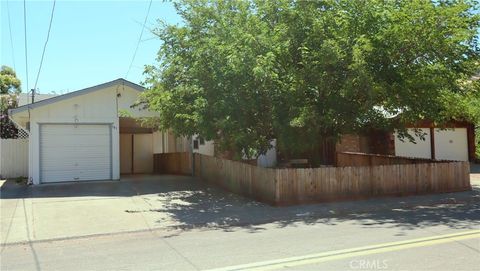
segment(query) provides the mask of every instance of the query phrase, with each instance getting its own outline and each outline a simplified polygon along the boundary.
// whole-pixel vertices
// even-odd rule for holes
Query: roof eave
[[[139,85],[129,81],[121,78],[115,80],[94,86],[75,91],[43,100],[32,104],[25,105],[9,110],[9,115],[13,116],[15,114],[35,108],[43,106],[61,101],[82,95],[94,92],[103,89],[119,84],[123,84],[128,86],[137,91],[141,92],[145,89]]]

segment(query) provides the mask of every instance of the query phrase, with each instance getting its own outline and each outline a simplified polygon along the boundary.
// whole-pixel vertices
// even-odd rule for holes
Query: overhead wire
[[[23,3],[24,22],[24,43],[25,61],[26,80],[27,91],[29,86],[28,67],[28,52],[27,47],[28,49],[27,38],[27,21],[26,4],[26,0],[24,0]]]
[[[41,57],[39,68],[37,74],[34,86],[34,92],[36,89],[43,63],[46,50],[47,44],[49,40],[52,24],[55,10],[56,0],[53,0],[53,3],[50,18],[48,30],[46,40],[44,45],[43,50]]]
[[[15,72],[16,70],[16,64],[14,50],[13,40],[12,35],[11,24],[10,9],[9,4],[9,0],[6,1],[7,5],[7,9],[8,23],[10,39],[11,46],[11,50],[13,65]]]
[[[125,79],[127,79],[135,59],[139,46],[141,42],[145,27],[150,11],[152,3],[152,0],[150,0],[147,11],[142,27],[138,41],[133,55],[128,69],[125,76]]]

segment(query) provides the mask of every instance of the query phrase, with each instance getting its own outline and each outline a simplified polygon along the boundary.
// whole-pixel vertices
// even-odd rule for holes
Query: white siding
[[[408,133],[414,138],[415,142],[410,142],[408,138],[404,138],[402,142],[395,132],[395,155],[398,156],[408,157],[427,158],[427,159],[431,158],[431,150],[430,129],[428,128],[419,128],[424,135],[425,133],[424,139],[416,135],[414,129],[408,129]]]
[[[83,95],[60,101],[30,110],[30,116],[31,127],[30,134],[29,157],[30,161],[29,174],[34,184],[40,184],[40,132],[39,130],[40,124],[45,123],[107,123],[112,125],[112,166],[113,172],[112,179],[120,179],[119,137],[119,120],[117,114],[117,97],[115,87],[110,87],[105,89]]]
[[[198,140],[198,149],[194,149],[193,152],[196,153],[197,153],[210,156],[214,156],[214,141],[204,141],[204,144],[200,144],[200,141],[197,136],[194,136],[192,140]]]
[[[81,123],[85,125],[90,124],[108,124],[111,129],[111,174],[110,179],[116,180],[120,179],[120,157],[119,110],[126,111],[133,117],[138,117],[155,116],[157,113],[130,107],[135,103],[140,92],[126,85],[120,84],[95,91],[82,94],[47,104],[12,115],[16,122],[24,127],[28,121],[30,124],[30,136],[28,150],[28,175],[33,184],[40,184],[41,163],[41,149],[40,126],[50,124]],[[157,132],[152,139],[148,142],[150,150],[145,154],[151,154],[155,151],[170,152],[178,151],[175,147],[175,137],[171,134],[165,137],[165,151],[161,146]],[[85,154],[85,158],[88,160],[89,154]],[[150,171],[143,167],[142,171]],[[66,170],[70,171],[65,164]],[[143,145],[138,147],[147,147]]]
[[[0,177],[5,178],[28,177],[28,139],[0,139]]]
[[[264,167],[273,167],[277,165],[277,160],[276,143],[276,139],[275,139],[271,141],[272,148],[269,149],[264,155],[260,155],[257,160],[257,166]]]

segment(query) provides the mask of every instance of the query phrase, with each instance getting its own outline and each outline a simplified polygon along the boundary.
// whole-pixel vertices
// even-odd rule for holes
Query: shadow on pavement
[[[48,185],[32,187],[21,186],[7,181],[1,188],[1,199],[22,198],[105,196],[123,197],[140,196],[152,208],[133,211],[154,215],[160,213],[174,223],[168,223],[164,220],[155,220],[156,227],[170,229],[190,230],[195,228],[220,229],[227,231],[244,230],[255,232],[263,230],[261,224],[274,223],[279,227],[293,226],[298,223],[312,224],[321,223],[332,225],[348,221],[368,227],[376,227],[410,229],[440,225],[458,229],[467,229],[480,224],[480,187],[476,186],[470,191],[457,193],[389,198],[381,198],[350,202],[329,203],[284,207],[272,207],[217,188],[187,176],[160,176],[147,175],[129,177],[121,181]]]
[[[170,228],[186,230],[195,228],[220,229],[231,231],[245,229],[251,232],[263,231],[261,224],[274,223],[279,227],[285,227],[301,223],[309,224],[322,223],[333,225],[346,221],[352,221],[367,227],[400,228],[404,230],[441,225],[457,229],[469,229],[480,223],[480,186],[471,191],[445,194],[375,199],[351,202],[342,202],[283,207],[274,207],[253,201],[218,189],[214,187],[207,187],[203,190],[180,193],[168,193],[160,195],[156,200],[161,202],[163,208],[147,210],[151,212],[165,212],[173,219],[179,222],[180,226],[174,226]],[[156,223],[162,223],[161,219]]]
[[[3,199],[28,198],[79,197],[129,197],[138,195],[160,193],[178,191],[182,191],[190,189],[195,190],[202,189],[203,187],[201,182],[192,181],[192,178],[187,176],[165,175],[132,175],[128,176],[122,176],[121,181],[100,181],[82,182],[60,183],[44,184],[36,186],[29,186],[15,183],[14,179],[5,181],[0,189],[0,197]]]

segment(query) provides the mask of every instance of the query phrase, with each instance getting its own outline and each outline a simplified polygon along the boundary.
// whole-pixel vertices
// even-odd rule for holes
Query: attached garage
[[[22,106],[11,110],[10,115],[12,120],[29,131],[29,178],[31,183],[36,184],[67,182],[78,182],[120,179],[120,151],[129,148],[121,147],[120,134],[126,133],[135,134],[136,140],[133,145],[135,152],[132,160],[136,170],[132,173],[153,173],[153,153],[152,130],[134,126],[125,126],[121,119],[130,119],[130,122],[135,122],[134,118],[154,116],[154,113],[142,109],[130,107],[137,101],[139,93],[143,91],[142,87],[122,78],[106,83]],[[124,113],[127,117],[122,117]]]
[[[39,124],[40,138],[40,183],[79,181],[108,180],[113,178],[112,169],[112,131],[111,124]]]

